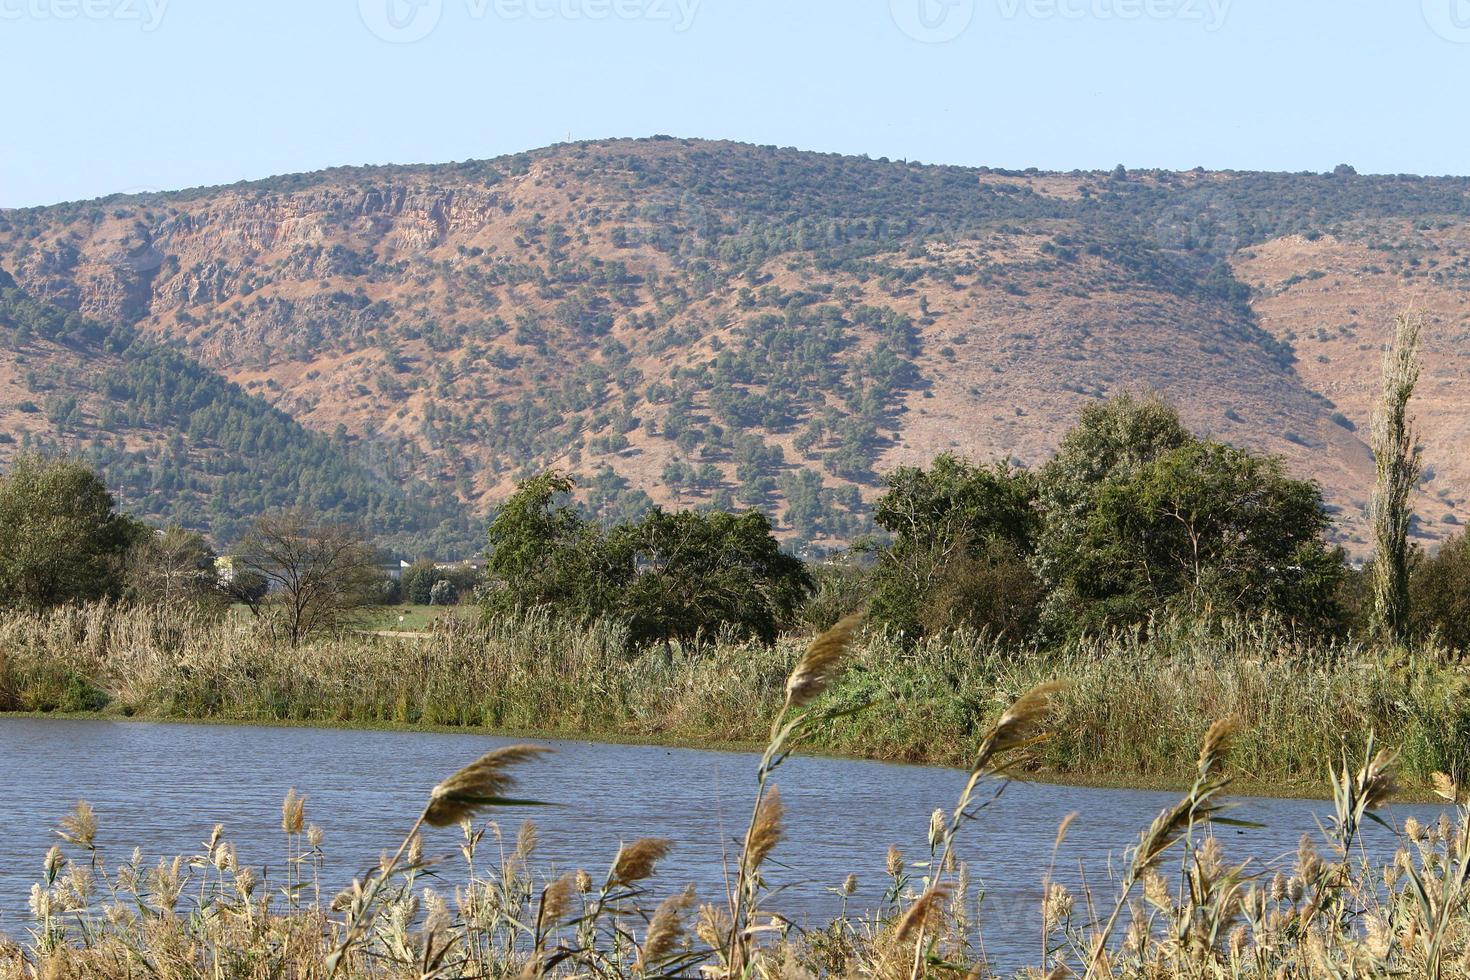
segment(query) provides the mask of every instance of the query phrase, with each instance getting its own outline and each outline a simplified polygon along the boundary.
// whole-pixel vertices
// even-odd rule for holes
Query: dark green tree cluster
[[[929,470],[903,466],[889,477],[887,493],[877,502],[875,522],[892,536],[890,545],[878,553],[872,602],[874,618],[914,636],[958,626],[988,627],[1019,638],[1030,630],[1038,598],[1036,580],[1026,561],[1032,550],[1038,523],[1033,476],[1003,464],[980,468],[948,454],[938,457]]]
[[[345,439],[316,434],[178,351],[151,341],[125,325],[106,327],[32,298],[0,269],[0,340],[20,346],[40,339],[67,346],[87,361],[89,372],[83,383],[107,398],[96,424],[84,428],[75,398],[47,398],[52,423],[84,440],[79,459],[97,469],[109,487],[125,495],[131,511],[149,518],[205,528],[218,540],[230,540],[244,532],[256,515],[272,509],[305,509],[330,520],[359,522],[447,550],[463,549],[471,539],[470,523],[459,509],[435,498],[426,487],[358,461]],[[147,449],[126,446],[119,434],[129,430],[160,436]],[[40,443],[37,450],[59,449]]]
[[[122,597],[126,586],[129,551],[152,534],[147,527],[117,512],[113,498],[97,475],[85,466],[65,459],[49,460],[30,455],[19,455],[0,479],[0,604],[35,609],[73,602]]]
[[[1218,614],[1275,612],[1304,627],[1325,630],[1337,622],[1336,594],[1346,555],[1325,541],[1329,521],[1316,483],[1288,478],[1281,459],[1263,457],[1190,434],[1171,407],[1156,399],[1125,396],[1088,408],[1039,476],[1038,506],[1043,518],[1034,562],[1048,590],[1045,619],[1058,632],[1077,632],[1142,621],[1151,614],[1168,610]]]
[[[415,562],[405,571],[399,584],[399,596],[403,602],[419,605],[454,605],[473,594],[479,583],[479,571],[469,567],[441,567],[432,560],[422,559]]]
[[[583,622],[605,617],[627,622],[633,644],[696,644],[722,637],[770,642],[789,624],[814,584],[800,561],[782,551],[765,516],[759,512],[735,513],[651,509],[641,519],[605,528],[584,518],[568,501],[573,482],[561,473],[546,472],[522,483],[490,524],[484,603],[487,611],[502,614],[547,607],[560,616]]]
[[[1410,577],[1409,600],[1411,634],[1420,639],[1436,638],[1455,650],[1470,654],[1470,533],[1462,532],[1444,543],[1434,555],[1422,557],[1415,563]]]
[[[1157,614],[1175,612],[1201,617],[1273,613],[1308,631],[1331,632],[1342,622],[1338,599],[1346,556],[1325,539],[1329,523],[1317,485],[1286,476],[1282,462],[1191,435],[1172,408],[1154,398],[1125,396],[1088,408],[1047,465],[1033,473],[1002,466],[978,467],[944,455],[928,471],[903,468],[890,478],[888,493],[878,501],[876,521],[893,536],[873,570],[873,609],[877,619],[915,636],[961,625],[986,628],[1015,637],[1074,635],[1136,625]]]

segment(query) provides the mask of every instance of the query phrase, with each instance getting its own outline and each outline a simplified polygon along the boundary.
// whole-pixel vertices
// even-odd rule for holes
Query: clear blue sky
[[[24,206],[143,189],[173,189],[346,164],[438,162],[493,156],[565,140],[664,133],[958,164],[1059,169],[1135,166],[1323,170],[1345,161],[1363,172],[1470,173],[1470,0],[0,0],[0,75],[7,93],[0,121],[0,206]]]

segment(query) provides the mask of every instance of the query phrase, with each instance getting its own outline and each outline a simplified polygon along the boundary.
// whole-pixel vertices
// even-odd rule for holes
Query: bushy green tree
[[[1444,543],[1436,553],[1415,563],[1410,578],[1410,606],[1412,613],[1413,632],[1423,638],[1435,633],[1442,641],[1458,651],[1470,652],[1470,533],[1463,532]]]
[[[1030,474],[1001,463],[981,467],[947,454],[937,457],[929,470],[903,466],[888,478],[888,491],[876,503],[875,522],[892,534],[892,545],[880,552],[874,574],[873,621],[894,627],[914,636],[951,626],[967,625],[1016,632],[1025,630],[1020,620],[1034,603],[1032,583],[1009,595],[985,597],[969,585],[987,579],[998,566],[1008,566],[1007,584],[1019,586],[1029,575],[1023,560],[1031,552],[1038,525],[1034,502],[1036,485]]]
[[[401,585],[401,592],[406,601],[412,604],[423,605],[430,604],[433,586],[439,580],[438,571],[433,560],[421,559],[412,564],[403,574]]]
[[[582,517],[568,500],[574,484],[564,474],[548,472],[523,482],[490,523],[484,606],[492,615],[540,607],[579,623],[606,616],[629,622],[633,643],[690,642],[721,631],[770,643],[790,620],[812,585],[800,561],[781,551],[764,514],[650,510],[640,518],[606,530]]]
[[[1079,570],[1084,568],[1102,608],[1127,621],[1137,621],[1153,611],[1175,604],[1197,615],[1213,612],[1273,612],[1313,628],[1328,628],[1335,620],[1335,600],[1344,557],[1322,537],[1329,524],[1316,483],[1288,478],[1280,457],[1259,457],[1217,442],[1195,442],[1167,452],[1129,476],[1105,481],[1078,548]]]
[[[617,591],[630,575],[626,556],[613,555],[600,528],[584,519],[568,501],[574,485],[569,477],[556,471],[548,471],[523,482],[499,510],[489,526],[484,604],[490,613],[506,613],[547,606],[565,618],[583,622],[607,614],[614,608]]]
[[[935,579],[932,590],[917,607],[918,625],[923,634],[933,635],[959,627],[982,630],[1014,640],[1024,639],[1035,631],[1044,590],[1030,563],[1014,549],[998,541],[991,541],[983,550],[966,549],[946,564]]]
[[[151,533],[146,527],[116,512],[114,500],[97,474],[82,464],[63,459],[48,459],[20,454],[0,481],[0,603],[33,609],[73,602],[120,596],[125,582],[125,556],[131,546]]]
[[[620,556],[619,567],[632,568],[632,575],[620,591],[618,609],[631,628],[635,643],[678,641],[687,645],[723,631],[737,639],[754,639],[770,644],[789,623],[814,584],[800,560],[782,551],[764,514],[754,511],[741,514],[690,511],[668,512],[655,508],[639,522],[614,529],[610,537],[612,551]]]
[[[1200,615],[1276,612],[1306,627],[1325,630],[1337,623],[1336,602],[1343,565],[1343,552],[1328,546],[1323,536],[1329,522],[1316,484],[1287,477],[1283,462],[1191,436],[1172,409],[1155,399],[1124,397],[1088,409],[1041,475],[1043,519],[1036,564],[1048,589],[1045,616],[1057,633],[1075,633],[1137,623],[1158,612],[1174,608]]]

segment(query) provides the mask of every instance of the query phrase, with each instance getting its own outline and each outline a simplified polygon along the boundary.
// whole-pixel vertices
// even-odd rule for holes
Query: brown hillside
[[[12,212],[0,216],[0,262],[32,295],[174,344],[315,431],[344,434],[362,454],[486,512],[524,473],[553,464],[582,474],[592,504],[611,514],[640,506],[640,490],[659,503],[731,502],[767,506],[802,540],[831,545],[862,531],[882,471],[945,451],[1041,463],[1088,401],[1137,386],[1161,389],[1199,430],[1288,458],[1294,471],[1320,480],[1349,540],[1360,543],[1372,462],[1363,441],[1386,324],[1394,308],[1413,299],[1435,318],[1420,409],[1428,467],[1419,533],[1435,538],[1470,517],[1463,446],[1470,417],[1466,189],[1457,183],[1373,184],[1378,179],[1206,174],[1046,175],[928,167],[727,144],[654,140],[571,145],[497,161],[446,166],[344,170],[229,187]],[[0,380],[0,412],[33,397],[13,366]]]

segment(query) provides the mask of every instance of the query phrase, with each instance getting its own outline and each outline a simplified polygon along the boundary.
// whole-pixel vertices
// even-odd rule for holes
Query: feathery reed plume
[[[910,907],[901,919],[895,934],[895,942],[901,946],[926,931],[933,931],[940,921],[944,907],[953,891],[952,886],[945,884],[938,884],[925,891]]]
[[[947,826],[947,821],[944,811],[940,808],[936,808],[931,814],[928,835],[928,841],[931,854],[938,849],[942,842],[945,830]]]
[[[787,680],[785,701],[773,720],[768,740],[759,766],[756,798],[746,830],[730,898],[731,928],[723,953],[727,969],[733,974],[743,971],[747,963],[749,948],[748,922],[755,910],[759,887],[754,858],[763,859],[779,837],[780,809],[768,810],[765,805],[770,776],[787,758],[795,741],[814,720],[813,711],[800,711],[821,696],[839,675],[845,652],[863,617],[859,612],[846,617],[813,641]],[[758,846],[755,837],[764,812],[768,842]]]
[[[1011,769],[1012,761],[1008,756],[1033,744],[1040,737],[1040,728],[1050,714],[1054,696],[1067,687],[1065,682],[1052,681],[1037,685],[1017,698],[985,735],[976,754],[976,758],[952,816],[937,839],[942,845],[930,892],[941,887],[943,876],[953,864],[954,843],[962,823],[973,817],[972,806],[977,788],[987,776],[1005,776]],[[924,943],[923,939],[924,924],[920,921],[910,974],[911,980],[919,980],[923,970]],[[936,839],[931,828],[931,842]]]
[[[944,855],[947,859],[961,822],[969,817],[976,789],[987,776],[1007,774],[1012,762],[1004,756],[1030,746],[1039,738],[1039,729],[1050,713],[1054,696],[1068,686],[1065,682],[1052,681],[1039,684],[1016,699],[983,737],[966,784],[943,836]]]
[[[56,881],[65,865],[66,860],[59,846],[53,845],[48,850],[43,862],[43,868],[47,884],[52,884]]]
[[[569,912],[578,889],[578,877],[586,872],[566,872],[543,889],[538,906],[534,930],[533,959],[527,965],[527,971],[532,975],[539,975],[541,970],[541,957],[547,935]]]
[[[1052,888],[1052,879],[1058,854],[1068,835],[1070,828],[1079,815],[1078,811],[1070,811],[1060,823],[1055,836],[1049,865],[1042,882],[1044,895],[1049,895]],[[1041,936],[1041,968],[1046,969],[1052,952],[1051,939],[1051,931],[1044,917]]]
[[[1058,851],[1065,841],[1071,826],[1079,816],[1079,811],[1071,811],[1060,822],[1054,842],[1053,852]]]
[[[1140,874],[1152,868],[1165,851],[1171,847],[1183,833],[1196,823],[1209,818],[1221,809],[1221,805],[1213,802],[1213,798],[1224,783],[1217,781],[1217,773],[1230,749],[1238,724],[1233,717],[1213,722],[1203,739],[1197,765],[1197,780],[1190,794],[1156,816],[1134,850],[1133,868]]]
[[[517,855],[523,858],[529,858],[535,850],[538,840],[538,829],[533,821],[525,819],[518,828],[516,850]]]
[[[79,799],[72,813],[59,819],[61,830],[57,833],[64,841],[92,850],[94,845],[97,827],[94,811],[86,801]]]
[[[1214,721],[1203,740],[1196,770],[1202,778],[1208,778],[1219,766],[1229,753],[1239,726],[1238,720],[1232,716]]]
[[[1333,843],[1339,854],[1345,857],[1351,850],[1361,828],[1363,820],[1390,798],[1396,788],[1397,753],[1382,749],[1376,749],[1376,734],[1370,732],[1365,749],[1363,765],[1354,772],[1344,753],[1341,771],[1332,776],[1334,812],[1332,821]]]
[[[1150,824],[1133,850],[1132,866],[1140,875],[1153,868],[1162,856],[1180,837],[1193,822],[1197,812],[1197,801],[1191,796],[1182,799],[1171,807],[1159,813]]]
[[[495,750],[463,768],[433,788],[430,802],[422,821],[436,827],[448,827],[470,818],[482,808],[500,805],[527,805],[532,801],[507,799],[504,794],[516,781],[507,770],[512,766],[535,759],[551,750],[540,746],[518,745]]]
[[[776,845],[782,839],[784,810],[778,787],[773,784],[759,806],[749,839],[748,867],[752,870],[758,868]]]
[[[570,910],[573,896],[577,889],[576,873],[567,871],[544,889],[541,896],[539,914],[543,925],[548,927],[560,921]]]
[[[852,613],[813,640],[801,660],[791,674],[786,685],[786,703],[789,708],[802,708],[823,694],[839,674],[842,660],[853,635],[859,627],[863,618],[862,613]]]
[[[282,808],[282,821],[281,825],[283,832],[289,835],[300,834],[304,828],[304,817],[305,795],[299,795],[293,786],[285,796]]]
[[[657,862],[667,856],[674,846],[674,841],[663,838],[643,838],[620,847],[608,877],[609,884],[627,886],[651,877],[655,872]]]
[[[663,962],[672,955],[685,933],[683,917],[685,912],[694,905],[695,889],[691,883],[682,893],[668,897],[658,906],[651,920],[637,962],[637,969],[641,972],[646,972],[650,966]]]
[[[1134,849],[1133,868],[1140,874],[1152,868],[1165,851],[1169,849],[1190,826],[1208,818],[1223,808],[1212,799],[1225,783],[1217,781],[1217,773],[1230,749],[1238,724],[1232,717],[1213,722],[1203,739],[1197,766],[1198,778],[1190,794],[1156,816]]]
[[[1038,685],[1025,693],[1012,704],[988,733],[982,751],[986,749],[993,756],[1029,745],[1050,711],[1054,696],[1068,687],[1065,682],[1053,681]]]
[[[1375,754],[1358,773],[1360,791],[1366,810],[1375,810],[1388,802],[1397,788],[1397,753],[1384,749]]]

